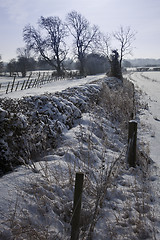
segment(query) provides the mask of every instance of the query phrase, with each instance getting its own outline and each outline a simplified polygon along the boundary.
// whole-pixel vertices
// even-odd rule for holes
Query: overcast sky
[[[22,34],[24,26],[30,23],[32,25],[36,27],[38,19],[42,16],[46,17],[51,16],[58,16],[64,21],[68,12],[75,10],[85,16],[89,21],[92,24],[98,25],[100,29],[103,33],[111,33],[116,30],[121,26],[130,26],[133,30],[137,32],[136,39],[133,44],[134,49],[132,58],[160,58],[160,0],[4,0],[0,0],[0,53],[3,61],[8,61],[11,59],[16,57],[16,49],[25,45],[23,39]],[[115,43],[113,47],[119,47]]]

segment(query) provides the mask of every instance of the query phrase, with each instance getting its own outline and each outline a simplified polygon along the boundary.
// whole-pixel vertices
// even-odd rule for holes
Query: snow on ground
[[[142,93],[141,100],[145,102],[148,104],[148,108],[142,113],[141,118],[151,129],[151,130],[148,135],[147,140],[148,138],[150,145],[151,157],[160,167],[160,161],[159,163],[158,159],[160,155],[160,130],[159,132],[160,124],[160,72],[142,72],[144,73],[137,72],[133,72],[129,77],[133,82],[137,88],[142,90]]]
[[[0,94],[1,99],[2,98],[6,96],[6,97],[13,98],[20,98],[26,96],[33,96],[42,94],[47,93],[54,93],[57,91],[61,91],[69,87],[73,87],[85,84],[93,81],[97,79],[97,76],[87,76],[87,77],[79,79],[68,79],[52,82],[39,87],[26,89],[21,91],[21,90],[13,92],[8,93],[7,95],[5,94]],[[98,76],[99,79],[103,78],[105,75],[106,74],[102,74]],[[1,77],[0,82],[4,82],[3,77]],[[8,77],[7,80],[8,81],[9,81]]]
[[[25,90],[6,95],[15,99],[1,99],[1,121],[5,119],[11,127],[4,125],[4,137],[1,143],[4,147],[14,139],[21,144],[21,149],[14,149],[23,157],[33,150],[33,146],[27,146],[28,142],[33,142],[34,149],[40,149],[49,140],[48,149],[37,157],[37,161],[17,168],[12,172],[5,175],[0,179],[0,211],[1,215],[0,234],[0,239],[48,239],[70,239],[70,224],[72,213],[75,171],[82,171],[85,175],[82,205],[80,239],[89,239],[90,235],[95,240],[121,240],[158,239],[158,217],[155,213],[154,208],[157,203],[150,188],[151,179],[156,181],[157,176],[150,176],[150,181],[145,174],[146,168],[140,167],[129,169],[126,163],[127,124],[132,111],[133,103],[131,86],[126,82],[123,89],[119,80],[102,76],[96,76],[72,81],[58,82],[46,85],[41,88]],[[28,152],[22,149],[26,146],[28,147]],[[154,121],[158,122],[158,114]],[[25,95],[28,97],[17,99]],[[100,80],[93,83],[87,84],[96,80]],[[20,138],[16,139],[17,132]],[[68,86],[68,90],[62,90]]]
[[[138,90],[141,90],[141,94],[140,98],[144,105],[145,106],[143,110],[141,110],[139,117],[140,117],[141,127],[144,125],[144,130],[142,127],[140,130],[140,137],[143,138],[146,143],[149,143],[149,147],[150,155],[151,159],[154,161],[154,165],[152,171],[152,181],[153,179],[152,187],[154,190],[155,196],[155,211],[160,224],[160,192],[159,188],[160,184],[160,72],[134,72],[127,75],[128,79],[130,79],[135,85]],[[160,232],[157,237],[157,239],[160,239]]]

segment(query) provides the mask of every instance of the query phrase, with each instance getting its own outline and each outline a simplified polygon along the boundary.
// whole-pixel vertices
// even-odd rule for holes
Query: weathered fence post
[[[40,85],[43,85],[44,84],[46,72],[43,72],[43,73],[42,77],[40,81]]]
[[[8,83],[6,91],[6,95],[7,94],[9,89],[10,83],[9,81]]]
[[[36,87],[36,85],[37,79],[35,79],[32,85],[32,89],[34,87]]]
[[[25,84],[26,80],[24,80],[22,85],[21,89],[22,91]]]
[[[28,89],[29,88],[31,87],[32,81],[34,79],[30,79],[30,81],[28,85]]]
[[[78,240],[79,236],[79,230],[80,218],[81,206],[82,196],[83,184],[84,174],[79,172],[77,173],[76,174],[75,186],[74,197],[73,214],[71,222],[71,240]]]
[[[16,86],[15,91],[17,91],[19,85],[19,81],[18,81]]]
[[[25,90],[28,86],[28,84],[32,74],[32,71],[28,77],[27,82],[26,80],[26,84],[24,88]]]
[[[16,75],[14,75],[14,76],[11,88],[11,93],[13,90],[16,77]]]
[[[38,76],[35,87],[39,84],[40,80],[41,72],[39,72]]]
[[[127,160],[129,164],[130,167],[135,167],[136,163],[136,153],[137,137],[137,121],[133,120],[132,120],[130,121],[129,122],[128,138],[128,147]]]

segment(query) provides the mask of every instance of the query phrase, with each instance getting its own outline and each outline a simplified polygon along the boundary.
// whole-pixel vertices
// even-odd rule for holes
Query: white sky
[[[98,25],[103,33],[111,33],[116,30],[121,26],[129,26],[137,32],[136,39],[133,44],[134,48],[132,58],[160,58],[160,0],[15,0],[0,0],[0,52],[3,61],[8,61],[12,58],[16,57],[16,49],[20,47],[24,47],[25,44],[23,40],[22,34],[24,26],[30,23],[32,25],[37,26],[37,22],[40,16],[58,16],[64,21],[68,12],[75,10],[79,12],[89,20],[91,24],[95,24]],[[115,45],[112,47],[119,47]]]

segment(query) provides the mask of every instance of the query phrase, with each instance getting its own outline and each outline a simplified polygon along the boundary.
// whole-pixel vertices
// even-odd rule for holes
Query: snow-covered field
[[[150,144],[151,158],[158,164],[159,164],[159,160],[158,159],[160,155],[160,130],[159,132],[160,126],[160,72],[141,72],[143,73],[138,72],[134,72],[128,76],[128,80],[129,79],[134,83],[137,88],[142,90],[142,93],[141,100],[147,103],[148,107],[143,113],[140,117],[148,126],[152,133],[151,133],[150,137],[146,138],[148,139]]]
[[[144,78],[141,73],[128,74],[128,78],[136,84],[138,89],[142,89],[143,104],[137,117],[140,121],[139,126],[139,162],[140,166],[135,169],[129,168],[126,162],[127,140],[127,125],[133,110],[132,85],[125,81],[123,87],[117,79],[106,77],[102,75],[76,80],[54,82],[39,88],[25,90],[6,94],[10,99],[5,99],[1,96],[0,120],[4,127],[3,138],[0,143],[4,148],[3,154],[4,158],[14,151],[15,157],[20,155],[21,161],[30,163],[15,169],[12,173],[5,174],[0,180],[0,210],[1,216],[0,239],[70,239],[70,224],[72,216],[72,212],[75,172],[79,171],[84,173],[85,177],[82,204],[80,239],[107,240],[120,240],[159,239],[159,232],[160,228],[158,210],[159,198],[157,186],[159,182],[158,148],[154,152],[160,141],[158,130],[159,124],[159,97],[153,94],[152,90],[153,84],[157,84],[155,88],[158,94],[159,79],[154,76],[156,81],[151,81],[145,72]],[[148,167],[145,163],[149,158],[146,146],[150,142],[150,156],[155,163]],[[19,141],[20,149],[15,145]],[[34,154],[38,149],[40,155]],[[145,164],[140,164],[142,159]]]
[[[155,210],[157,217],[160,222],[160,188],[159,190],[160,182],[160,72],[134,72],[132,73],[127,75],[128,79],[130,79],[138,90],[141,90],[141,94],[140,98],[142,103],[143,101],[145,106],[143,111],[141,111],[139,116],[140,118],[141,125],[145,124],[144,125],[144,130],[140,128],[140,138],[143,138],[149,145],[150,156],[154,162],[154,164],[152,167],[152,176],[153,180],[152,187],[154,189],[155,205]],[[160,235],[157,235],[159,236],[155,239],[160,239]]]

